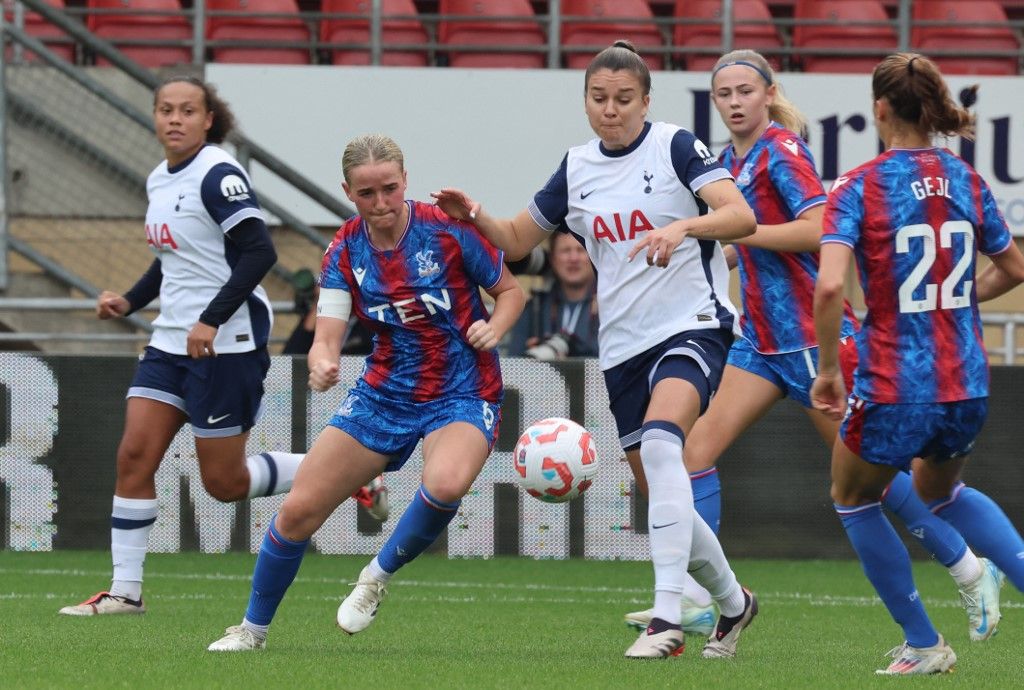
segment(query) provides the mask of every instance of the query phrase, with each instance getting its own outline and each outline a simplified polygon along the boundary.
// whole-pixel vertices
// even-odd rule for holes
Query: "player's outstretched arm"
[[[842,317],[844,309],[844,297],[845,279],[852,252],[849,246],[834,242],[822,244],[819,272],[814,295],[814,320],[819,352],[818,367],[818,376],[811,388],[812,405],[837,421],[845,411],[845,391],[838,359],[838,349]]]
[[[992,263],[981,273],[977,280],[976,288],[978,301],[983,302],[1000,296],[1024,281],[1024,255],[1012,240],[1006,251],[990,256]]]
[[[517,321],[525,306],[525,296],[518,282],[505,266],[502,266],[502,273],[497,283],[486,292],[495,300],[493,312],[488,320],[479,320],[471,324],[467,332],[467,337],[471,345],[476,349],[485,350],[493,349]]]
[[[501,219],[493,217],[483,209],[481,204],[471,199],[466,193],[454,188],[443,188],[438,192],[431,193],[438,207],[453,218],[471,223],[495,246],[505,252],[508,260],[513,261],[523,258],[537,245],[549,235],[546,230],[537,225],[525,209],[511,219]]]
[[[758,224],[754,233],[746,237],[735,240],[736,244],[783,252],[815,252],[819,250],[825,204],[819,204],[806,210],[793,220],[785,223],[770,225]]]

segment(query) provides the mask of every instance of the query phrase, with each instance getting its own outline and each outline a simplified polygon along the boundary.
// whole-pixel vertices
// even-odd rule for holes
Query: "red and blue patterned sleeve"
[[[775,140],[769,148],[768,172],[772,185],[789,212],[790,217],[795,219],[809,208],[825,203],[826,196],[815,168],[813,157],[805,142],[794,135],[781,141]]]
[[[839,176],[828,195],[824,214],[821,244],[836,242],[844,244],[852,248],[858,244],[864,219],[864,207],[862,195],[864,174],[854,176]]]

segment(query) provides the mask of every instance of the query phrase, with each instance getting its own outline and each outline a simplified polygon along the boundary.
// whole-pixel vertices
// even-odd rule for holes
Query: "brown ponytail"
[[[927,134],[937,133],[948,137],[957,135],[973,140],[975,128],[975,116],[955,102],[936,64],[923,55],[912,53],[897,53],[887,57],[875,67],[872,77],[872,91],[874,100],[886,99],[897,117]]]

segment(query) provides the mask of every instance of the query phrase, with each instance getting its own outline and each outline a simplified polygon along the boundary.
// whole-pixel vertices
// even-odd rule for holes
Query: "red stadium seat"
[[[884,56],[897,50],[897,36],[894,27],[884,24],[890,22],[883,3],[877,0],[798,0],[794,14],[794,19],[827,21],[829,24],[805,25],[796,25],[793,34],[793,47],[798,48],[857,49],[861,50],[872,49],[872,54],[855,56],[815,54],[801,54],[798,58],[806,72],[859,73],[871,73],[875,66]],[[851,24],[851,22],[870,22],[880,22],[875,25]]]
[[[930,50],[1006,50],[1019,51],[1020,45],[1011,28],[1006,24],[1008,20],[1006,12],[999,2],[989,1],[955,2],[940,0],[918,0],[913,4],[911,42],[913,49],[927,55]],[[961,74],[1014,75],[1018,73],[1018,60],[1014,57],[948,57],[935,56],[934,59],[944,73]],[[950,22],[945,26],[920,26],[919,21],[937,21]],[[1002,23],[1002,25],[978,26],[967,26],[972,22]]]
[[[427,33],[419,20],[413,17],[418,13],[412,0],[382,0],[382,48],[381,65],[420,67],[429,64],[426,50],[410,51],[392,49],[388,45],[399,44],[415,44],[426,45],[428,41]],[[326,13],[341,13],[366,15],[364,19],[343,18],[323,20],[320,31],[321,42],[328,43],[369,44],[370,40],[370,19],[371,0],[323,0],[322,11]],[[372,62],[369,49],[350,50],[332,47],[329,51],[332,64],[341,65],[368,65]],[[396,16],[409,16],[403,19],[389,19]]]
[[[193,36],[192,27],[181,13],[182,9],[179,0],[88,0],[87,5],[90,12],[86,25],[93,34],[112,43],[127,57],[146,67],[155,67],[192,62],[192,52],[190,46]],[[145,40],[162,42],[163,45],[125,45],[124,40]],[[131,14],[136,11],[166,12],[166,14]],[[110,64],[100,57],[96,64],[105,65]],[[104,13],[92,13],[95,9]]]
[[[492,17],[523,17],[531,20],[535,16],[529,0],[497,0],[485,2],[478,0],[440,0],[440,14],[445,15],[473,15],[473,20],[441,20],[439,30],[439,42],[451,46],[461,45],[490,46],[493,52],[460,52],[454,49],[448,51],[448,64],[453,67],[498,67],[543,68],[546,62],[545,54],[542,50],[534,53],[521,53],[502,50],[506,45],[541,46],[546,45],[546,38],[538,23],[531,21],[496,20]]]
[[[285,42],[310,44],[310,29],[300,17],[296,0],[207,0],[206,7],[209,12],[245,12],[241,14],[215,16],[207,15],[207,39],[211,41],[243,41],[254,42],[248,45],[214,47],[211,51],[213,61],[224,63],[288,64],[310,64],[310,52],[308,48],[279,46],[274,44]],[[258,16],[269,13],[295,15],[286,17]]]
[[[596,53],[612,44],[615,40],[626,39],[632,42],[643,55],[643,47],[664,47],[664,41],[656,23],[614,21],[618,19],[653,19],[653,13],[645,0],[563,0],[562,5],[562,22],[561,41],[564,46],[592,46],[594,51],[566,53],[566,66],[573,69],[585,69]],[[644,58],[651,69],[662,69],[665,57],[660,54],[645,54]],[[574,21],[568,17],[609,18],[609,22],[586,22]]]
[[[748,48],[764,52],[774,67],[778,68],[778,60],[772,54],[773,48],[776,52],[784,46],[776,29],[767,4],[762,0],[734,0],[734,36],[732,45],[735,49]],[[673,34],[673,44],[678,48],[718,47],[722,46],[721,27],[721,0],[677,0],[674,9],[674,18],[694,20],[699,19],[713,21],[697,24],[689,23],[676,25]],[[718,54],[689,53],[684,50],[675,54],[685,60],[686,69],[692,71],[710,71],[718,59]],[[745,23],[752,20],[758,23]]]
[[[41,41],[52,51],[64,60],[73,63],[75,59],[75,48],[73,40],[60,29],[47,21],[40,14],[30,11],[25,6],[23,15],[24,21],[24,30],[28,35]],[[4,0],[4,22],[13,25],[14,21],[14,5],[13,0]],[[23,60],[31,62],[38,62],[39,58],[26,48],[23,52]],[[47,0],[48,4],[63,11],[65,5],[63,0]],[[13,59],[12,41],[7,47],[5,54],[7,60]],[[66,39],[63,43],[60,39]]]

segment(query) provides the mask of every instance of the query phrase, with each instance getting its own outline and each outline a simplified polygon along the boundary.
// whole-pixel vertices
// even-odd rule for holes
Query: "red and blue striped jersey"
[[[494,286],[501,277],[503,255],[472,226],[451,218],[434,205],[409,200],[409,224],[393,251],[376,249],[360,216],[352,217],[338,230],[323,259],[320,287],[350,291],[353,312],[373,334],[373,350],[367,358],[363,376],[364,382],[388,397],[419,402],[454,396],[474,396],[495,404],[502,399],[503,387],[497,352],[477,350],[467,340],[466,333],[472,322],[489,317],[479,291]]]
[[[836,180],[827,202],[822,243],[840,242],[854,249],[868,312],[857,340],[859,360],[853,393],[866,400],[884,403],[948,402],[988,396],[988,366],[975,290],[976,251],[991,255],[1005,251],[1013,240],[987,184],[970,165],[944,148],[892,149]]]
[[[741,333],[757,351],[766,354],[791,352],[817,346],[813,319],[813,295],[818,267],[818,255],[812,252],[782,252],[736,244],[742,304]],[[792,221],[809,208],[825,203],[826,197],[816,170],[813,157],[805,142],[796,134],[772,122],[744,158],[737,157],[734,147],[730,144],[719,156],[722,163],[731,172],[760,225],[776,225]],[[848,304],[841,334],[847,336],[854,334],[856,321]]]

